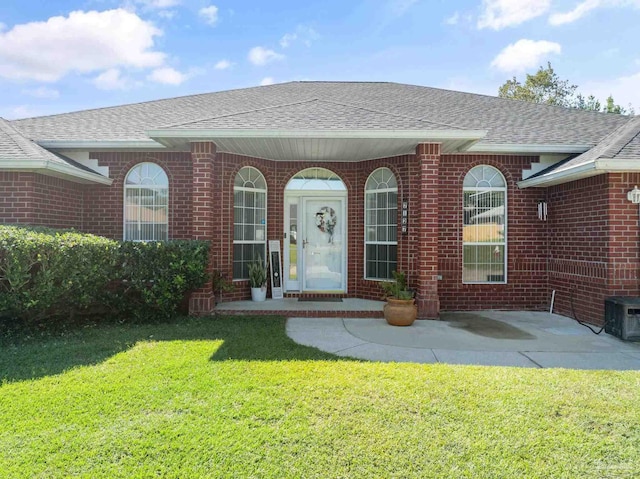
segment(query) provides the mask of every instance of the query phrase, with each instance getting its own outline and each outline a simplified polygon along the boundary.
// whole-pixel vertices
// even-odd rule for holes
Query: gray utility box
[[[640,341],[640,297],[610,297],[605,300],[605,331],[624,340],[635,341]]]

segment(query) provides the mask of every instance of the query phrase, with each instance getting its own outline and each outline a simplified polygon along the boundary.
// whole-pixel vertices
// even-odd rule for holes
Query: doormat
[[[303,297],[299,297],[298,300],[300,302],[342,302],[342,298],[336,297],[327,297],[309,296],[305,296]]]

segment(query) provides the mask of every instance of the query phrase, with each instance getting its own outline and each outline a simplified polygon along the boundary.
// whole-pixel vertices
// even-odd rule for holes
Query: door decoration
[[[328,243],[333,243],[333,237],[335,229],[337,222],[337,217],[334,209],[326,206],[321,208],[315,215],[316,226],[320,231],[329,235]]]

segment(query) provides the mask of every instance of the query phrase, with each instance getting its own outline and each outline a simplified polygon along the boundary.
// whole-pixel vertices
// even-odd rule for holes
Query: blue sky
[[[501,83],[515,75],[520,79],[550,61],[559,76],[576,84],[584,95],[595,94],[602,102],[611,93],[618,104],[640,108],[640,0],[469,0],[465,1],[425,0],[288,0],[264,2],[244,0],[1,0],[0,15],[0,116],[11,119],[273,83],[301,80],[391,81],[495,95]]]

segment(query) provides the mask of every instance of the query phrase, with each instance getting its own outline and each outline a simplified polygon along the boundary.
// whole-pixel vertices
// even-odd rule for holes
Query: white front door
[[[346,283],[345,268],[346,264],[345,251],[345,199],[337,197],[302,197],[301,220],[302,231],[299,232],[299,240],[302,244],[302,285],[303,291],[345,291]]]

